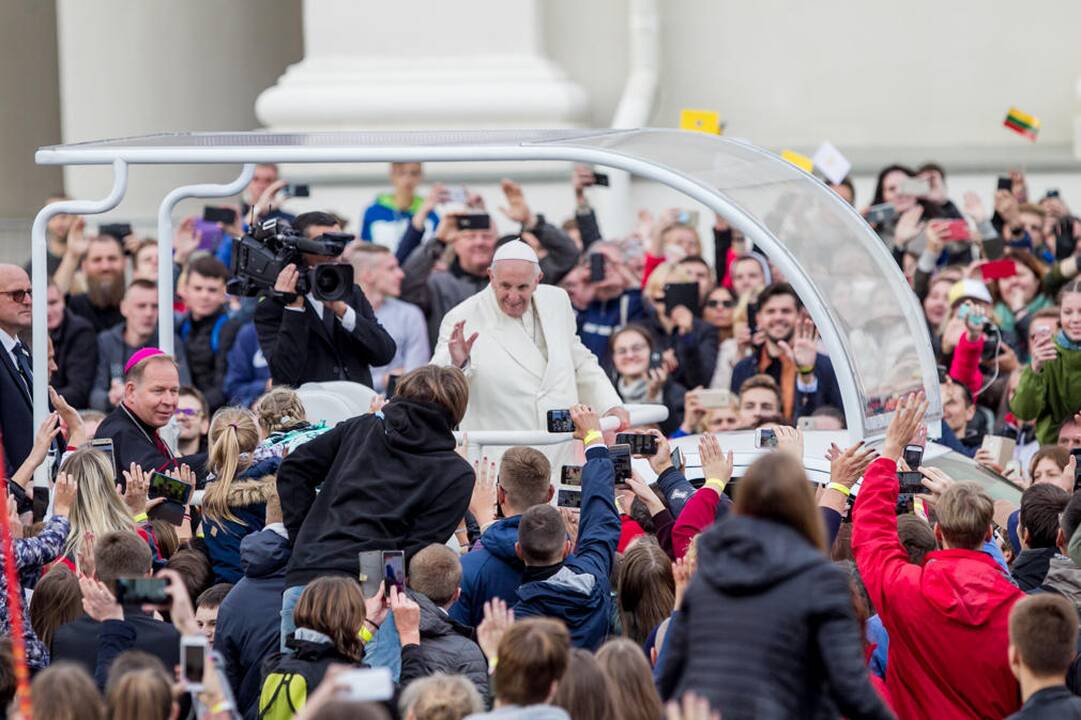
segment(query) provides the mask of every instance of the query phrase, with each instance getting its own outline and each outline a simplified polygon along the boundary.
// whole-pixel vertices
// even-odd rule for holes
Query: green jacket
[[[1018,419],[1035,421],[1037,439],[1041,445],[1056,444],[1059,429],[1063,422],[1081,409],[1081,351],[1065,349],[1056,338],[1057,358],[1043,365],[1040,373],[1034,373],[1030,366],[1024,369],[1014,397],[1010,403],[1010,409]]]

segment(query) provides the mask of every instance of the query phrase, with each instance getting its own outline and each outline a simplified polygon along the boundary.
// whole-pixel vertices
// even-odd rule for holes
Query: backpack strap
[[[228,314],[223,312],[216,321],[211,334],[211,347],[212,353],[217,354],[220,344],[220,337],[222,329],[229,319]]]

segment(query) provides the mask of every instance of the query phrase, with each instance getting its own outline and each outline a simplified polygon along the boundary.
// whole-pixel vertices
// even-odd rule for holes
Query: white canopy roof
[[[584,162],[622,169],[681,191],[720,214],[761,249],[798,292],[822,334],[840,384],[849,431],[861,437],[880,435],[887,424],[892,400],[901,394],[924,388],[930,401],[929,421],[942,418],[936,364],[922,310],[887,248],[856,211],[815,177],[747,142],[700,133],[665,129],[630,130],[519,130],[471,131],[271,133],[256,132],[164,134],[45,147],[36,152],[37,163],[56,165],[113,164],[118,177],[112,194],[100,203],[53,205],[44,209],[35,223],[34,252],[44,259],[44,222],[55,212],[103,212],[118,204],[126,184],[126,164],[315,163],[393,161],[497,161],[558,160]],[[45,311],[44,262],[35,262],[34,286],[35,348],[44,343]],[[42,379],[41,398],[45,398],[44,358],[35,353],[35,379]],[[170,307],[162,303],[163,328],[171,326]],[[171,243],[171,235],[159,231],[159,242]],[[165,286],[171,293],[171,274]],[[169,274],[168,263],[159,270]]]

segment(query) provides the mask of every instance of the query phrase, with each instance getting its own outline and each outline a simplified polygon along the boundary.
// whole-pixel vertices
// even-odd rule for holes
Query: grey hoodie
[[[1040,589],[1045,591],[1054,592],[1063,596],[1070,601],[1081,611],[1081,569],[1068,557],[1061,555],[1055,555],[1050,562],[1048,572]]]
[[[566,711],[556,706],[545,704],[538,704],[523,707],[513,705],[501,707],[490,712],[474,714],[467,716],[466,720],[570,720],[570,717]]]

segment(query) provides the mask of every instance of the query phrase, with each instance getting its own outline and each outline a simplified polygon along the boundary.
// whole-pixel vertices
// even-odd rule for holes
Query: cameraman
[[[288,301],[289,294],[295,294],[300,271],[296,265],[288,265],[279,273],[273,293],[264,292],[256,309],[254,320],[260,347],[269,365],[273,384],[298,387],[306,382],[345,380],[372,386],[370,367],[386,365],[394,358],[396,343],[375,318],[373,310],[360,288],[354,285],[347,300],[324,303],[310,293]],[[292,226],[296,232],[311,240],[327,232],[339,232],[341,228],[334,216],[322,211],[299,214]],[[341,262],[338,257],[309,254],[302,255],[307,266]]]

